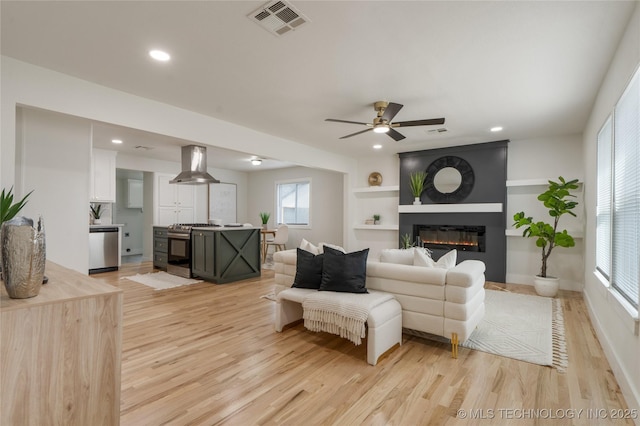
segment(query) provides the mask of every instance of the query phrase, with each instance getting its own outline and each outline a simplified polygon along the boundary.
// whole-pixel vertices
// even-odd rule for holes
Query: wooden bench
[[[371,365],[376,365],[378,358],[396,345],[402,345],[402,307],[396,299],[390,299],[375,307],[370,312],[366,322],[367,328],[367,362]],[[317,289],[289,288],[278,293],[276,300],[276,309],[275,328],[277,332],[281,332],[286,325],[303,319],[303,309],[302,304],[305,297],[311,294],[318,294]]]

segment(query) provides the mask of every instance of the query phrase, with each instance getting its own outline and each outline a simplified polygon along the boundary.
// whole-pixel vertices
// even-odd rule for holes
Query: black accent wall
[[[506,276],[506,200],[507,152],[508,140],[478,144],[429,150],[400,153],[400,190],[399,197],[401,205],[412,205],[414,200],[409,187],[409,176],[412,172],[425,171],[433,162],[446,156],[457,156],[467,161],[473,170],[474,181],[472,190],[460,203],[502,203],[502,212],[492,213],[399,213],[399,235],[413,234],[413,224],[442,225],[465,225],[486,226],[486,253],[457,251],[458,263],[469,258],[483,261],[486,266],[486,279],[490,281],[505,282]],[[438,204],[428,198],[425,190],[421,197],[422,205]],[[445,250],[435,250],[432,258],[437,259],[444,254]]]

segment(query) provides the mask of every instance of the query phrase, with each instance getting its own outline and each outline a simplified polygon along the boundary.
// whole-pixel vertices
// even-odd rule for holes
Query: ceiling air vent
[[[278,0],[267,3],[251,13],[247,16],[252,20],[271,33],[277,36],[281,36],[296,29],[304,23],[310,22],[308,18],[298,11],[297,9],[287,2]]]
[[[446,128],[439,128],[435,129],[429,129],[425,131],[430,134],[435,133],[443,133],[448,131],[448,129]]]

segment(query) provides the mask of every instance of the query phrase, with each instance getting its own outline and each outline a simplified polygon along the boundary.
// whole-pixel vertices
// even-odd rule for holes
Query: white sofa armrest
[[[466,260],[446,271],[446,284],[461,287],[470,287],[478,283],[479,278],[485,273],[485,266],[484,262],[476,260]],[[484,286],[484,279],[483,284]]]
[[[296,273],[297,251],[296,249],[288,249],[290,250],[278,251],[273,254],[275,275],[274,281],[276,285],[275,290],[276,295],[283,289],[291,287],[294,281]]]

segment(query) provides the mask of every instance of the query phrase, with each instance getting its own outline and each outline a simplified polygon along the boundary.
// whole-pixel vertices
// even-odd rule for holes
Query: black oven
[[[168,242],[168,259],[167,272],[176,275],[188,278],[191,278],[191,268],[190,264],[191,260],[191,249],[190,232],[182,232],[178,233],[168,230],[167,234]]]

